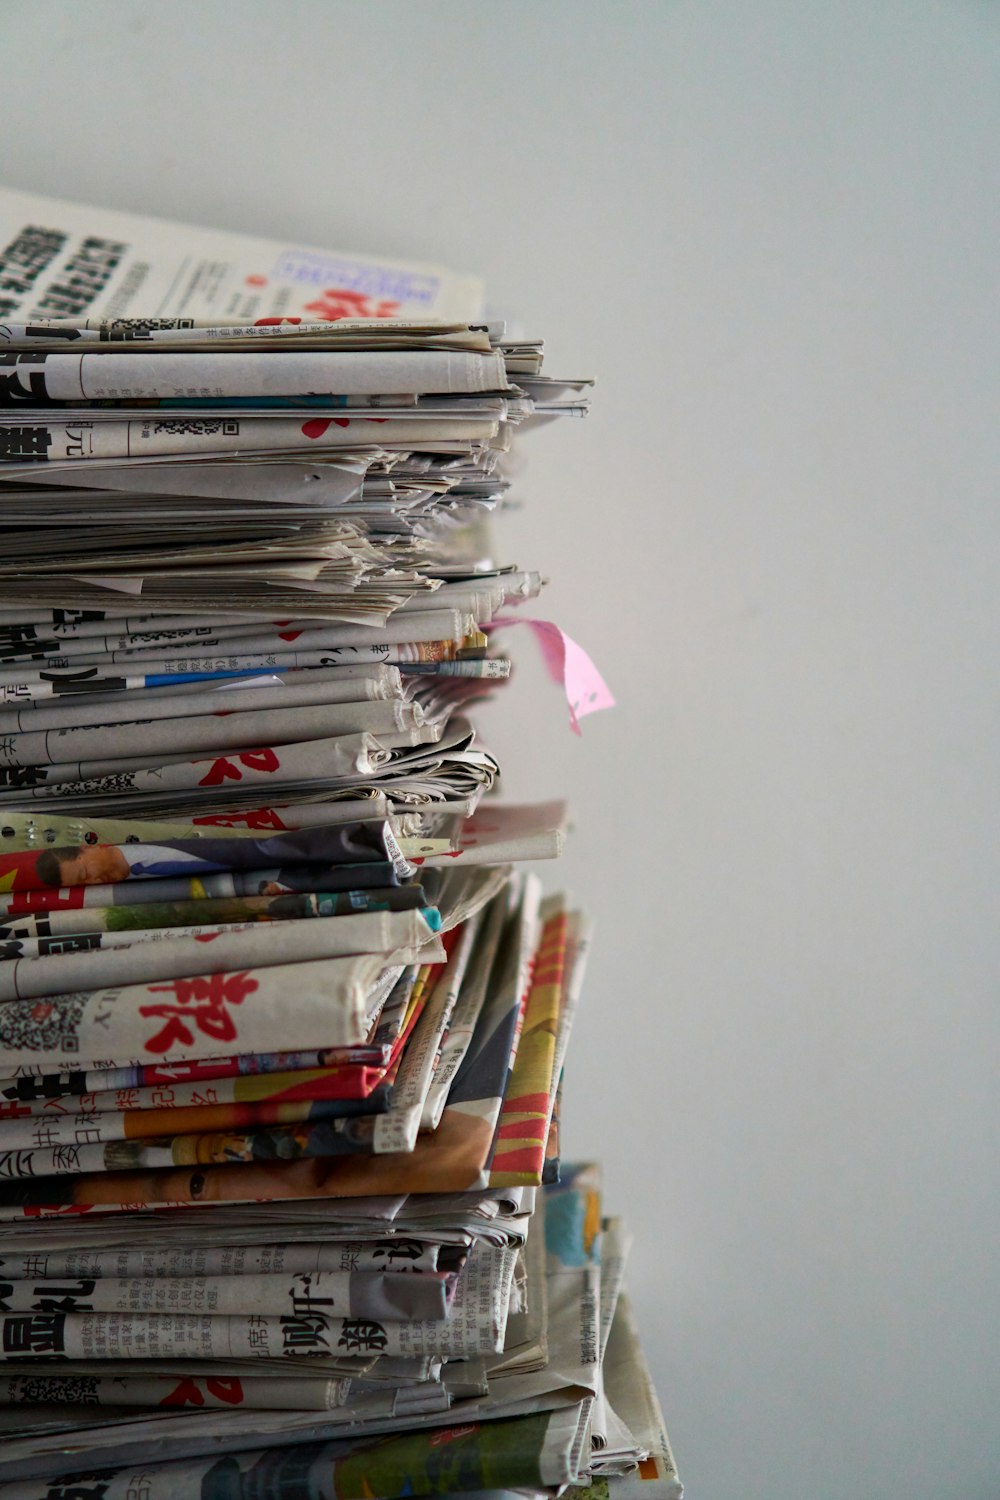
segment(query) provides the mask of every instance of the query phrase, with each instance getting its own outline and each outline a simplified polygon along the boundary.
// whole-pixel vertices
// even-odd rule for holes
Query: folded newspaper
[[[585,652],[530,608],[545,580],[494,557],[488,522],[506,503],[505,457],[518,430],[555,415],[583,415],[590,381],[545,374],[542,343],[482,319],[480,283],[445,270],[212,232],[0,190],[0,651],[0,1500],[385,1497],[476,1493],[670,1500],[682,1493],[622,1278],[630,1235],[605,1209],[598,1167],[560,1161],[559,1116],[564,1069],[591,936],[586,917],[543,889],[531,863],[559,855],[568,823],[562,803],[510,804],[497,797],[498,763],[475,729],[476,702],[502,692],[516,714],[502,627],[524,618],[565,688],[572,720],[613,700]]]

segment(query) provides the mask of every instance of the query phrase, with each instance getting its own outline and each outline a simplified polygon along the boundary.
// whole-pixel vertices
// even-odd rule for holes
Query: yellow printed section
[[[489,1186],[529,1185],[540,1183],[554,1089],[558,1081],[553,1078],[556,1038],[565,976],[568,913],[560,908],[544,923],[514,1066],[498,1123],[495,1152],[489,1175]]]

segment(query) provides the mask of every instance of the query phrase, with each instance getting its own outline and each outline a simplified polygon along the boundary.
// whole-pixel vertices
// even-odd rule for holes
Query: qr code
[[[20,1376],[17,1381],[15,1399],[18,1404],[49,1403],[99,1405],[99,1378],[87,1376]]]
[[[231,422],[223,423],[217,420],[178,420],[164,420],[156,422],[153,428],[154,434],[164,434],[170,436],[215,436],[222,430],[239,431],[239,424]]]
[[[0,1006],[0,1044],[13,1050],[74,1052],[79,1050],[78,1028],[90,996],[85,992],[78,992],[42,1000],[26,1000]]]
[[[90,794],[123,793],[135,790],[135,773],[120,772],[95,779],[90,779],[74,782],[57,783],[46,789],[52,796],[69,797],[78,797]],[[57,692],[64,690],[57,687]]]

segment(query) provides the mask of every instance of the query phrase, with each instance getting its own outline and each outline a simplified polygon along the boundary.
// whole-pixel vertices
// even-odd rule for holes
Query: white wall
[[[548,338],[553,372],[600,376],[592,420],[538,433],[523,472],[524,511],[505,524],[505,550],[554,576],[546,610],[591,647],[621,699],[575,742],[539,669],[526,662],[495,735],[515,794],[571,792],[579,828],[561,875],[599,919],[599,940],[571,1061],[565,1139],[572,1154],[604,1156],[609,1204],[626,1211],[639,1235],[631,1276],[681,1470],[694,1500],[984,1497],[998,1493],[996,1261],[997,689],[996,167],[1000,122],[1000,11],[972,0],[747,0],[743,3],[321,3],[8,0],[0,8],[4,87],[0,179],[11,185],[325,245],[439,260],[486,274],[494,303]]]

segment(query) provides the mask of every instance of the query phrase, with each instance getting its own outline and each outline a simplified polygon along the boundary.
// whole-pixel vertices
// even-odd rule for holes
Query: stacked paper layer
[[[596,1487],[618,1500],[679,1495],[673,1462],[621,1280],[629,1233],[604,1210],[598,1168],[559,1162],[559,1089],[588,949],[588,922],[522,867],[560,852],[566,822],[561,805],[511,806],[489,796],[500,768],[473,730],[474,703],[509,675],[490,626],[543,586],[537,573],[494,564],[484,521],[506,495],[501,461],[515,428],[543,414],[583,411],[585,382],[548,379],[540,344],[464,318],[202,321],[189,317],[48,319],[10,308],[0,355],[0,521],[8,539],[0,571],[0,1171],[0,1497],[372,1496]],[[458,277],[440,295],[460,306],[470,286]]]

